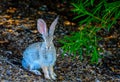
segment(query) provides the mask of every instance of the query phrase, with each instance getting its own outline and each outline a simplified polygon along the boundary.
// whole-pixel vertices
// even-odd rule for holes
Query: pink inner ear
[[[46,22],[45,24],[44,20],[40,19],[38,19],[37,24],[38,31],[43,35],[45,36],[47,33]]]

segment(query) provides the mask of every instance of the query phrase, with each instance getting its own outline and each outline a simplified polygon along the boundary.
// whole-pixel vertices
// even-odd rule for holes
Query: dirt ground
[[[1,0],[0,3],[0,81],[3,82],[120,82],[120,23],[119,19],[117,24],[111,28],[110,32],[109,32],[105,30],[101,30],[98,34],[104,38],[101,42],[106,52],[104,54],[104,58],[100,60],[98,65],[91,65],[87,59],[84,59],[84,61],[80,61],[78,56],[74,59],[66,54],[63,58],[61,52],[61,45],[58,40],[62,38],[64,36],[68,34],[72,31],[76,29],[73,29],[78,26],[74,22],[70,22],[68,17],[60,13],[59,14],[55,11],[51,11],[45,3],[45,2],[37,4],[38,2],[31,0],[32,1],[27,0],[21,1],[16,2],[15,0],[11,0],[5,1],[7,0]],[[42,18],[47,22],[47,26],[49,26],[54,19],[58,14],[60,17],[59,21],[56,27],[54,39],[54,43],[56,47],[57,51],[57,60],[54,68],[55,72],[57,75],[57,80],[49,80],[45,79],[43,75],[39,76],[37,76],[23,69],[21,65],[22,53],[26,47],[30,44],[35,42],[42,41],[41,35],[38,32],[36,28],[36,22],[38,18]],[[62,5],[59,2],[58,5]]]

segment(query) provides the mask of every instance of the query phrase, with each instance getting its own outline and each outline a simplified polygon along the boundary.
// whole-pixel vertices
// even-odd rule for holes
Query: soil
[[[84,61],[80,61],[79,57],[74,58],[66,54],[64,57],[62,56],[61,45],[58,40],[63,38],[62,37],[71,33],[71,31],[76,30],[77,26],[75,22],[71,22],[69,16],[72,16],[70,15],[61,13],[59,13],[64,11],[67,7],[68,6],[65,6],[66,3],[63,4],[58,2],[58,0],[56,0],[56,4],[54,4],[53,4],[52,0],[48,0],[51,5],[48,5],[48,2],[43,1],[45,0],[38,1],[30,0],[32,1],[26,0],[22,1],[10,0],[1,0],[0,3],[0,81],[3,82],[120,82],[120,20],[118,20],[117,24],[113,26],[109,32],[104,29],[99,32],[98,34],[104,38],[101,42],[104,49],[105,50],[103,59],[101,59],[97,65],[90,64],[88,60],[84,58]],[[56,47],[57,51],[57,59],[56,63],[54,67],[55,72],[57,75],[57,80],[48,80],[44,78],[43,74],[40,76],[33,74],[26,70],[22,68],[21,64],[22,54],[24,50],[28,45],[33,43],[36,42],[43,41],[40,34],[39,33],[36,28],[36,23],[37,19],[41,18],[45,20],[47,24],[49,27],[52,22],[59,14],[59,21],[56,27],[55,33],[54,36],[54,43]],[[57,8],[58,8],[56,11],[53,5]],[[60,8],[64,8],[61,11]],[[68,12],[70,11],[66,11],[66,13]]]

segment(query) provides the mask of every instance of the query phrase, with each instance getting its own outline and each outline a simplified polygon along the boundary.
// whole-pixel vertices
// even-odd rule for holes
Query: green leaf
[[[97,47],[93,47],[94,50],[92,54],[91,63],[97,63],[98,61],[99,56],[98,58],[98,52],[96,48]]]
[[[91,0],[91,4],[93,7],[94,1],[94,0]]]

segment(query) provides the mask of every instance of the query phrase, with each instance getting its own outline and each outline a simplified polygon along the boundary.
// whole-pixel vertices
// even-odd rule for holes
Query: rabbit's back
[[[34,68],[35,69],[36,69],[40,68],[39,61],[40,60],[39,55],[39,50],[42,43],[41,42],[37,42],[37,43],[32,44],[27,47],[23,53],[22,66],[26,69],[28,69],[30,66]]]
[[[39,59],[39,54],[38,56],[40,48],[40,47],[42,43],[43,42],[39,42],[32,44],[27,47],[23,53],[23,58],[28,59],[36,60]]]

